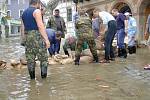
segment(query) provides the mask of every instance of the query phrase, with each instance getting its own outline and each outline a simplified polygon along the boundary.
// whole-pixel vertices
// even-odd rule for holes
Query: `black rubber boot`
[[[134,55],[136,52],[136,46],[133,46],[132,48]]]
[[[99,59],[97,55],[92,57],[94,58],[93,61],[94,62],[99,63]]]
[[[29,71],[30,77],[31,79],[35,79],[35,71]]]
[[[75,65],[79,65],[80,56],[76,56],[74,63],[75,61]]]
[[[118,57],[122,57],[123,56],[122,49],[120,48],[118,48]]]
[[[133,48],[130,46],[128,46],[128,48],[129,54],[133,54]]]
[[[47,77],[47,73],[41,73],[41,78],[46,78]]]
[[[126,49],[122,49],[121,51],[122,51],[123,58],[127,58],[127,53]]]
[[[29,74],[31,79],[35,79],[35,63],[27,63]]]
[[[69,54],[67,50],[64,50],[65,55],[68,55],[69,57]]]
[[[46,78],[47,76],[47,67],[41,66],[41,78]]]

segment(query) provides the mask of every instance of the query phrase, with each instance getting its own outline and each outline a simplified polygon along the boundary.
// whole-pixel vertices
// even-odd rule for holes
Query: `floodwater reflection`
[[[150,55],[150,51],[145,48],[143,49],[138,49],[137,54],[135,55],[129,55],[127,59],[121,59],[117,58],[115,62],[111,62],[110,64],[82,64],[79,66],[71,65],[49,65],[48,71],[48,75],[47,79],[41,79],[40,74],[40,69],[38,65],[36,68],[36,80],[30,80],[27,69],[10,69],[0,70],[0,100],[149,100],[150,94],[150,71],[145,71],[143,68],[145,64],[149,63]],[[24,54],[24,49],[19,42],[19,38],[11,38],[7,40],[0,40],[0,55],[2,59],[9,61],[9,59],[17,59]]]

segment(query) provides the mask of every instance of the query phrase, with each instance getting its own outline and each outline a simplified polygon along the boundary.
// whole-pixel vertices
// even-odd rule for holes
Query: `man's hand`
[[[148,35],[148,32],[146,32],[145,31],[144,36]]]
[[[149,39],[149,35],[148,32],[145,32],[144,35],[145,40],[148,40]]]

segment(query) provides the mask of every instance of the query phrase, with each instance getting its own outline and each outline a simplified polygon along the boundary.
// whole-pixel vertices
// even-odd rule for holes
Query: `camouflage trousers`
[[[43,41],[41,36],[39,32],[35,30],[31,31],[24,32],[26,33],[25,36],[25,51],[27,62],[27,64],[29,72],[31,71],[35,71],[35,66],[36,56],[40,62],[41,72],[41,74],[44,73],[46,74],[47,73],[48,61],[47,49],[46,49],[44,41]]]
[[[76,47],[76,57],[80,56],[81,53],[83,49],[82,46],[83,48],[83,44],[85,41],[88,45],[93,56],[97,56],[96,45],[95,40],[94,42],[94,37],[78,37]]]

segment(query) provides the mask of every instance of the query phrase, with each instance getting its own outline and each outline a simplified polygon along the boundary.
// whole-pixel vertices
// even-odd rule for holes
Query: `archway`
[[[96,8],[91,8],[86,11],[91,19],[92,19],[93,15],[93,10]]]
[[[128,12],[132,13],[132,12],[128,4],[124,2],[119,2],[115,4],[112,9],[118,9],[120,13],[123,13]]]
[[[147,18],[150,13],[150,1],[148,0],[142,0],[142,1],[139,7],[139,30],[141,34],[142,40],[143,38],[143,34],[145,30],[145,26],[147,19]]]

